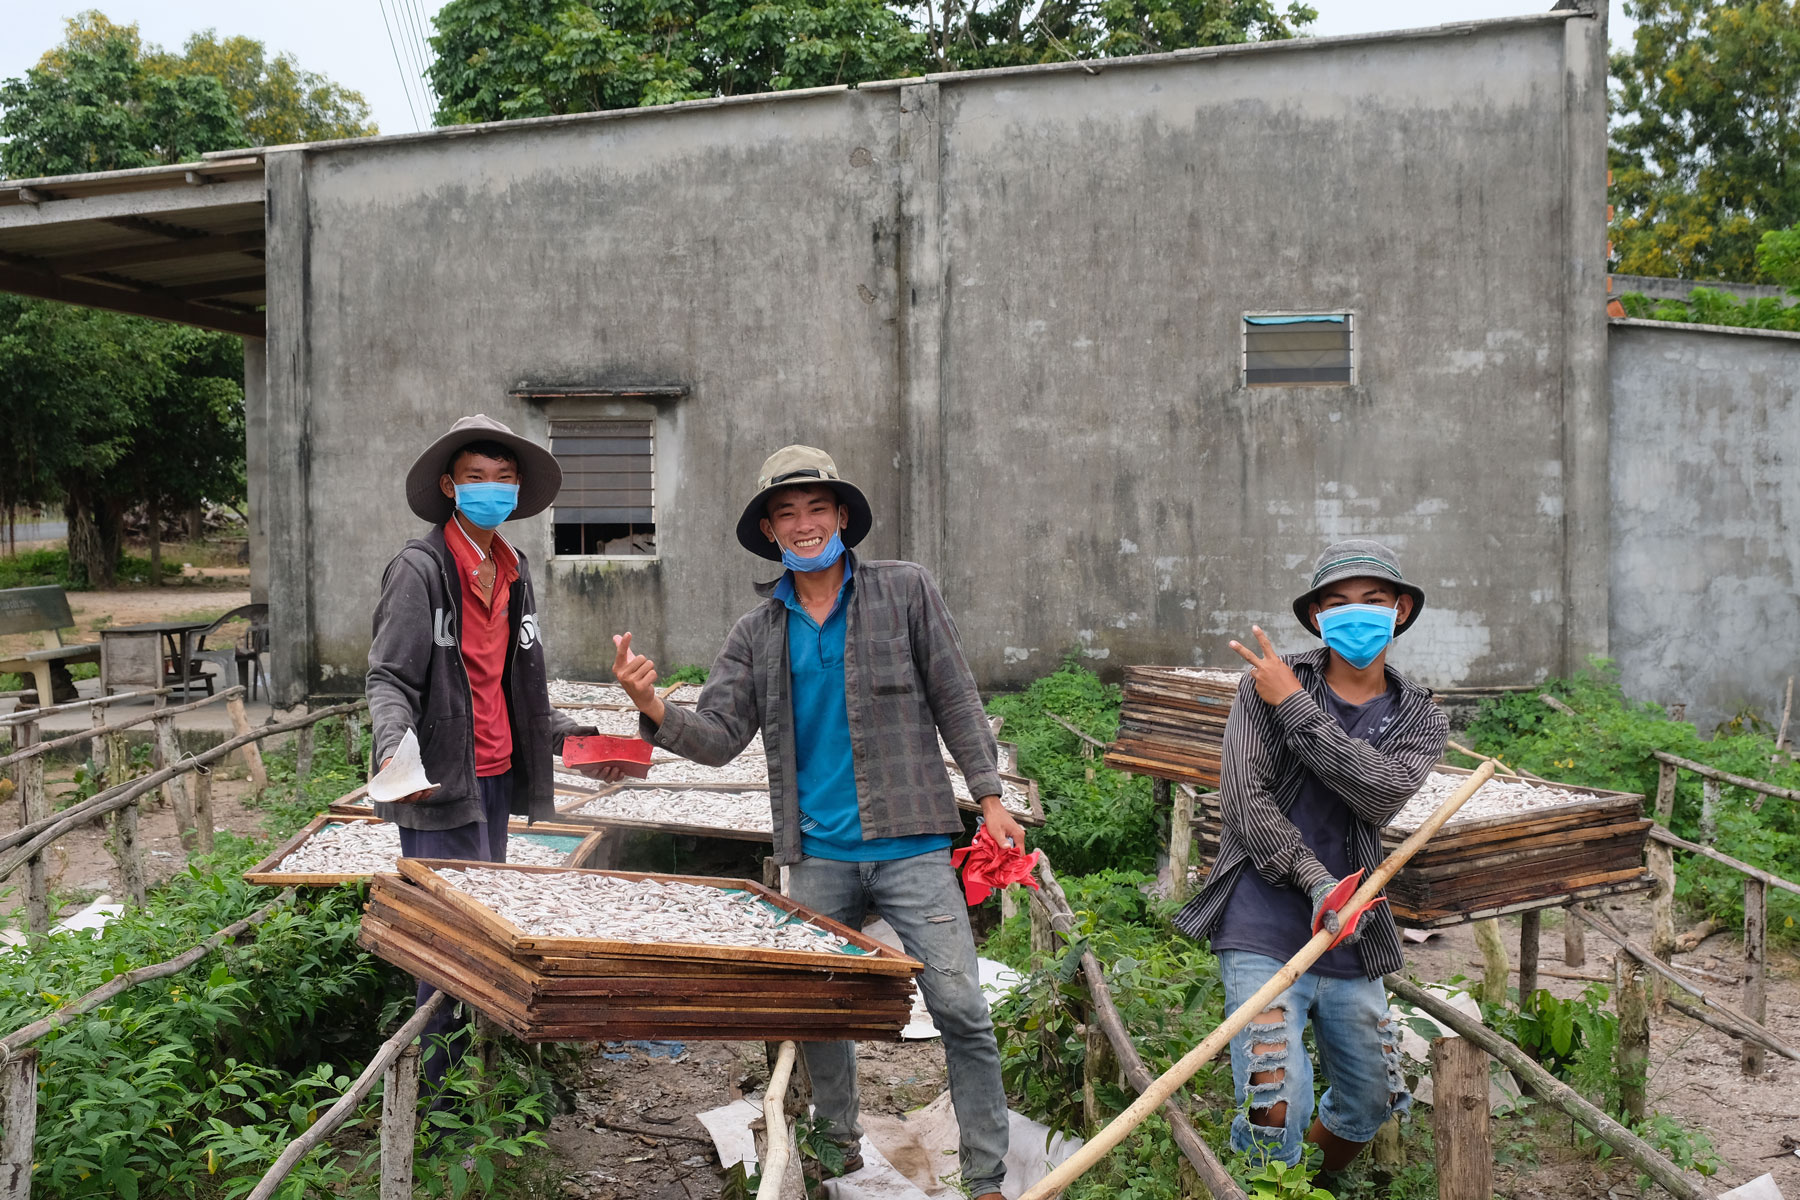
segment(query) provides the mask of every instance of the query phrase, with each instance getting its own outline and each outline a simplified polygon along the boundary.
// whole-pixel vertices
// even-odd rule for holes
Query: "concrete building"
[[[565,676],[604,678],[617,630],[666,663],[706,662],[768,568],[735,546],[731,522],[764,455],[790,440],[824,445],[869,493],[878,518],[866,552],[919,559],[938,573],[983,684],[1002,688],[1045,673],[1068,652],[1105,671],[1133,662],[1229,663],[1226,641],[1263,622],[1284,648],[1305,644],[1285,607],[1324,542],[1359,533],[1388,540],[1431,594],[1431,609],[1400,646],[1400,663],[1436,685],[1526,684],[1613,653],[1637,692],[1705,716],[1769,702],[1792,666],[1767,653],[1778,627],[1794,645],[1796,536],[1766,502],[1797,487],[1793,453],[1772,460],[1728,439],[1709,468],[1675,424],[1672,376],[1694,376],[1694,405],[1728,404],[1735,423],[1792,414],[1800,356],[1787,341],[1606,326],[1605,6],[1567,0],[1552,13],[1383,34],[1203,49],[1135,59],[971,73],[228,154],[183,169],[0,186],[0,286],[234,329],[247,335],[254,571],[276,623],[276,687],[286,700],[359,691],[381,566],[415,528],[399,480],[416,449],[460,415],[479,410],[552,442],[572,472],[556,510],[513,531],[535,565],[550,665]],[[1742,585],[1702,604],[1711,643],[1694,642],[1695,613],[1637,596],[1684,533],[1639,485],[1677,456],[1744,482],[1694,513],[1691,539],[1739,538]],[[241,203],[261,211],[257,246],[225,216]],[[1737,354],[1757,356],[1760,384],[1732,382]]]

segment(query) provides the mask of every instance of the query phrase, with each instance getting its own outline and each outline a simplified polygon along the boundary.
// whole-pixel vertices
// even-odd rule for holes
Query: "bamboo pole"
[[[1743,1006],[1745,1016],[1761,1025],[1766,1020],[1766,939],[1767,927],[1766,888],[1763,882],[1753,877],[1744,880],[1744,899],[1745,915],[1744,934],[1745,956]],[[1763,1047],[1746,1040],[1740,1047],[1741,1074],[1748,1077],[1760,1077],[1764,1066]]]
[[[1196,797],[1194,792],[1184,785],[1177,785],[1170,789],[1171,800],[1170,819],[1169,860],[1171,885],[1170,899],[1180,904],[1188,899],[1189,873],[1193,848],[1192,818]]]
[[[786,1117],[785,1100],[796,1057],[796,1044],[791,1041],[782,1041],[763,1101],[763,1109],[767,1143],[767,1152],[762,1167],[757,1200],[780,1200],[789,1164],[791,1133]]]
[[[1658,826],[1653,826],[1649,831],[1649,837],[1657,842],[1703,856],[1735,869],[1765,886],[1800,894],[1800,885],[1721,853],[1711,848],[1687,841]],[[1678,948],[1681,938],[1673,938]]]
[[[1127,1083],[1140,1095],[1156,1081],[1138,1051],[1115,1004],[1101,964],[1091,950],[1084,950],[1079,961],[1094,1007],[1094,1017],[1102,1033],[1111,1044]],[[1198,1134],[1184,1108],[1172,1097],[1163,1103],[1161,1112],[1169,1124],[1173,1140],[1214,1200],[1246,1200],[1244,1193]],[[1064,926],[1056,931],[1067,939],[1072,939],[1075,921],[1073,910],[1047,858],[1040,854],[1036,866],[1043,885],[1043,906],[1053,926],[1060,922]]]
[[[1689,770],[1705,778],[1721,783],[1744,788],[1777,798],[1800,801],[1800,790],[1782,787],[1720,770],[1710,766],[1658,750],[1652,752],[1652,756],[1662,763]]]
[[[1473,922],[1474,939],[1484,958],[1484,974],[1481,999],[1486,1003],[1499,1004],[1506,1002],[1510,967],[1507,952],[1497,919],[1490,918]]]
[[[1068,1159],[1021,1196],[1021,1200],[1048,1200],[1096,1164],[1170,1097],[1325,953],[1337,936],[1327,928],[1317,933],[1286,965],[1199,1044],[1147,1088],[1131,1106]],[[1440,807],[1365,879],[1345,908],[1353,910],[1373,901],[1391,878],[1494,773],[1494,764],[1485,761],[1444,801]]]
[[[1649,1002],[1645,991],[1643,969],[1628,953],[1615,955],[1615,987],[1619,1027],[1615,1057],[1620,1080],[1621,1108],[1632,1122],[1641,1122],[1646,1114],[1646,1090],[1649,1050]]]
[[[214,818],[212,798],[213,773],[210,767],[200,767],[193,772],[194,822],[191,846],[187,838],[183,839],[184,849],[189,853],[210,854],[214,848]]]
[[[73,711],[84,708],[101,707],[131,699],[165,696],[174,689],[167,687],[160,687],[89,698],[56,705],[38,707],[0,716],[0,729],[28,720],[37,721],[46,716]]]
[[[1674,764],[1659,761],[1659,774],[1653,812],[1654,823],[1650,831],[1652,842],[1647,848],[1647,866],[1656,883],[1652,898],[1651,950],[1663,962],[1672,962],[1676,937],[1674,911],[1675,874],[1672,853],[1656,834],[1666,830],[1671,821],[1680,768]],[[1666,1001],[1666,986],[1658,974],[1652,981],[1652,1004],[1660,1011]]]
[[[21,826],[44,820],[50,813],[45,789],[44,762],[41,756],[22,757],[15,765],[15,782],[21,805]],[[26,904],[27,926],[34,933],[46,933],[49,928],[46,869],[41,851],[26,860]],[[40,727],[36,722],[27,721],[14,728],[16,745],[27,748],[39,743]]]
[[[0,1121],[5,1132],[0,1138],[0,1200],[29,1200],[31,1192],[37,1110],[37,1052],[31,1049],[0,1064]]]
[[[1778,1038],[1765,1027],[1720,1001],[1710,996],[1646,950],[1592,915],[1579,912],[1580,919],[1622,948],[1651,970],[1720,1013],[1737,1029],[1721,1029],[1733,1036],[1755,1041],[1793,1061],[1800,1062],[1800,1052]],[[1706,1022],[1720,1028],[1724,1022],[1721,1018]]]
[[[290,1143],[248,1196],[246,1200],[270,1200],[299,1161],[349,1119],[390,1065],[421,1033],[429,1021],[449,999],[448,993],[439,991],[423,1004],[378,1051],[350,1089],[304,1132]]]
[[[172,708],[164,707],[154,708],[128,720],[110,723],[97,723],[90,729],[48,741],[38,741],[28,748],[23,747],[0,759],[0,767],[92,739],[97,740],[100,736],[115,734],[148,722],[159,722],[225,700],[234,692],[241,693],[242,688],[233,688],[195,702]],[[102,710],[95,708],[97,716]]]
[[[289,887],[269,904],[255,913],[218,931],[180,955],[166,961],[137,968],[119,975],[47,1016],[20,1028],[0,1040],[0,1062],[12,1056],[75,1017],[91,1011],[112,998],[142,983],[176,974],[197,962],[219,946],[267,920],[277,909],[291,901],[297,893]]]
[[[1545,1102],[1573,1118],[1646,1173],[1678,1200],[1710,1200],[1711,1193],[1695,1185],[1674,1165],[1629,1130],[1586,1101],[1568,1085],[1560,1081],[1520,1050],[1481,1023],[1437,996],[1394,974],[1384,978],[1390,992],[1510,1068],[1518,1080]]]
[[[260,748],[254,741],[243,745],[243,754],[253,786],[259,795],[267,787],[268,779]],[[249,734],[251,730],[246,713],[243,695],[239,694],[227,701],[227,711],[235,736],[242,737]]]
[[[402,1049],[399,1056],[388,1068],[383,1077],[382,1113],[380,1131],[379,1200],[412,1200],[414,1148],[419,1118],[417,1107],[422,1047],[416,1044],[409,1044]]]
[[[1541,936],[1542,909],[1529,909],[1520,914],[1519,992],[1521,1005],[1537,990]]]

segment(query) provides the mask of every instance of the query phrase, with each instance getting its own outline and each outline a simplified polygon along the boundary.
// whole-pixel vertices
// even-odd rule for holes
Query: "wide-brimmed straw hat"
[[[406,478],[406,493],[409,506],[418,517],[437,525],[448,521],[455,510],[455,500],[444,495],[439,485],[440,477],[450,471],[450,463],[457,452],[470,443],[489,441],[507,447],[518,457],[519,483],[518,501],[511,520],[533,516],[549,507],[561,488],[562,470],[549,450],[483,414],[458,419],[448,432],[433,442],[417,457]]]
[[[841,535],[846,547],[855,547],[872,529],[872,514],[867,500],[861,490],[841,477],[831,456],[822,450],[804,445],[791,445],[778,450],[765,461],[758,474],[755,493],[746,506],[737,525],[737,536],[740,544],[753,553],[773,561],[781,561],[781,548],[761,532],[760,523],[766,516],[766,504],[770,495],[781,488],[795,485],[824,484],[832,488],[849,511],[848,525]]]
[[[1293,611],[1303,626],[1316,635],[1319,631],[1310,614],[1310,607],[1330,584],[1348,578],[1365,577],[1379,579],[1413,598],[1412,612],[1395,628],[1395,636],[1403,632],[1417,620],[1425,605],[1425,593],[1420,587],[1405,580],[1395,554],[1381,543],[1363,539],[1351,539],[1332,544],[1318,557],[1308,590],[1293,602]]]

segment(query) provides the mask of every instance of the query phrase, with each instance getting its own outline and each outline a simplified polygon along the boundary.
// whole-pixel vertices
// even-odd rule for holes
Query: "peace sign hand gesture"
[[[1302,690],[1302,686],[1288,665],[1277,655],[1264,631],[1258,626],[1252,625],[1253,633],[1264,655],[1260,657],[1234,639],[1228,645],[1250,664],[1247,671],[1253,680],[1258,696],[1271,706],[1276,706],[1293,694]]]

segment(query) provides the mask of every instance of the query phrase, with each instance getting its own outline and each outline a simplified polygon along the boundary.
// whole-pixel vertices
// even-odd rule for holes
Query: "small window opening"
[[[1353,383],[1353,323],[1350,313],[1246,316],[1244,320],[1243,380],[1247,386],[1330,384]]]
[[[652,556],[657,553],[654,502],[654,425],[650,420],[554,420],[550,422],[551,450],[563,471],[563,483],[553,507],[553,552],[559,556]]]

